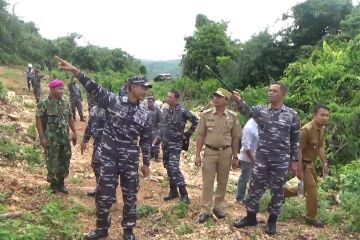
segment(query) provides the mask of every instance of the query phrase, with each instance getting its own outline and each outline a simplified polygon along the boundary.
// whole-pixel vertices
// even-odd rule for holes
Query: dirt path
[[[139,219],[135,232],[139,239],[169,239],[173,240],[180,239],[302,239],[306,240],[317,239],[360,239],[357,235],[352,235],[327,227],[321,230],[306,226],[300,218],[284,222],[279,222],[279,234],[274,237],[269,237],[263,233],[267,216],[264,212],[259,215],[260,223],[258,227],[239,230],[232,227],[233,220],[246,213],[244,206],[234,203],[234,183],[239,175],[239,171],[232,172],[224,209],[227,215],[226,219],[219,221],[211,221],[204,225],[197,224],[197,216],[200,212],[201,192],[201,174],[188,155],[184,154],[182,158],[182,169],[188,184],[192,202],[187,212],[182,213],[177,201],[165,202],[161,199],[167,194],[167,183],[165,170],[160,162],[151,162],[151,174],[147,179],[141,178],[141,185],[138,197],[138,208],[142,210],[151,208],[152,212]],[[69,177],[65,180],[70,191],[68,196],[58,194],[68,202],[77,202],[89,209],[95,209],[94,199],[86,196],[86,192],[93,190],[95,186],[95,178],[90,165],[92,149],[92,142],[90,142],[87,150],[84,155],[80,155],[80,144],[86,124],[85,122],[76,121],[76,128],[79,136],[78,143],[73,149]],[[31,197],[37,188],[47,188],[45,168],[36,169],[31,172],[25,170],[21,165],[14,167],[0,167],[0,181],[10,188],[15,186],[20,191],[10,208],[14,210],[34,210],[34,204],[42,200]],[[120,224],[122,212],[122,200],[121,191],[118,187],[117,194],[117,210],[112,212],[112,222],[109,240],[119,239],[122,235]],[[8,87],[23,86],[25,80],[17,78],[8,77],[6,68],[0,66],[0,79],[8,79],[4,82]],[[95,225],[95,218],[94,214],[83,214],[78,220],[82,227],[83,233],[93,229]],[[25,124],[23,132],[34,119],[35,108],[28,110],[28,114],[23,116],[20,121]],[[23,100],[18,105],[22,104],[25,100],[29,101],[33,100],[33,96],[25,91],[17,91]],[[23,109],[20,105],[15,108]],[[7,121],[1,124],[8,124]]]

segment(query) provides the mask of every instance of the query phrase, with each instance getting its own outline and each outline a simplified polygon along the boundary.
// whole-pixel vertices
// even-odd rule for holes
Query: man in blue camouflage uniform
[[[82,100],[82,98],[79,86],[76,83],[76,78],[74,77],[72,77],[70,82],[68,86],[70,94],[70,99],[71,109],[74,121],[76,118],[76,110],[77,108],[80,117],[80,121],[85,121],[83,113]]]
[[[108,229],[110,225],[109,212],[115,194],[117,181],[120,175],[120,185],[122,189],[124,205],[123,212],[123,219],[121,224],[124,229],[123,239],[130,240],[136,239],[133,233],[133,228],[136,222],[136,209],[137,195],[139,188],[139,178],[138,174],[139,160],[139,145],[140,145],[143,157],[143,165],[140,169],[145,177],[149,174],[149,163],[151,143],[151,128],[149,118],[149,113],[146,109],[140,108],[139,103],[146,95],[147,89],[151,87],[143,76],[135,77],[129,79],[128,92],[125,96],[120,96],[103,89],[101,85],[90,79],[69,63],[57,57],[60,62],[59,69],[72,72],[84,86],[87,92],[94,96],[99,107],[105,109],[106,113],[106,120],[100,147],[101,154],[100,157],[100,173],[96,196],[96,230],[91,232],[84,237],[84,239],[99,239],[108,236]]]
[[[189,110],[179,104],[180,93],[172,89],[167,96],[167,102],[168,106],[163,110],[160,136],[155,139],[154,144],[158,144],[162,139],[163,159],[164,167],[166,168],[169,181],[170,192],[164,199],[165,201],[169,201],[179,197],[178,188],[181,196],[181,201],[189,205],[190,201],[188,194],[184,177],[180,170],[180,156],[183,145],[183,141],[188,141],[195,130],[198,122],[197,117],[192,114]],[[187,121],[191,121],[191,125],[188,131],[184,132]]]
[[[239,93],[234,92],[233,96],[237,103],[239,111],[243,114],[253,118],[258,124],[258,146],[256,154],[256,158],[250,182],[250,186],[248,192],[248,197],[245,201],[247,209],[247,216],[236,221],[233,225],[237,228],[257,225],[256,215],[259,210],[259,201],[268,186],[270,187],[272,197],[268,207],[268,211],[270,215],[267,223],[266,232],[270,235],[276,234],[276,226],[277,218],[280,213],[284,197],[283,188],[290,163],[292,170],[296,173],[297,169],[299,140],[300,126],[298,114],[295,110],[287,107],[283,104],[286,93],[286,87],[280,83],[275,83],[270,86],[268,95],[270,104],[267,106],[259,106],[249,107],[242,99]]]
[[[123,96],[127,94],[127,92],[128,80],[127,80],[125,81],[124,82],[124,83],[122,87],[120,88],[119,92],[119,96]]]
[[[95,105],[90,111],[90,116],[84,134],[81,146],[81,154],[83,154],[89,141],[92,136],[93,138],[93,149],[91,165],[93,169],[95,176],[96,180],[96,184],[98,184],[100,173],[100,163],[99,154],[100,154],[99,150],[104,127],[106,119],[105,110]],[[95,198],[96,189],[92,192],[88,192],[87,195]]]
[[[153,96],[148,96],[147,99],[147,106],[148,110],[150,113],[150,117],[152,129],[152,138],[153,142],[154,140],[159,134],[161,121],[162,115],[161,110],[157,107],[155,105],[155,97]],[[158,161],[158,157],[160,150],[159,144],[155,145],[153,145],[151,149],[151,160],[153,157],[155,161]]]

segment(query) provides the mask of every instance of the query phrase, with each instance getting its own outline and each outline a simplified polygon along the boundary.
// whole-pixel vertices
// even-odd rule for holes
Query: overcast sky
[[[195,18],[198,13],[206,14],[211,20],[222,20],[229,21],[228,32],[233,39],[247,40],[254,34],[268,27],[272,29],[279,27],[278,19],[294,5],[305,0],[168,0],[106,0],[98,1],[76,0],[63,0],[59,1],[49,0],[7,0],[12,5],[16,3],[15,14],[26,21],[34,21],[43,37],[51,39],[73,32],[82,34],[85,42],[105,47],[122,49],[139,59],[164,60],[181,58],[184,48],[184,37],[190,35],[194,32]],[[11,5],[8,11],[12,11]]]

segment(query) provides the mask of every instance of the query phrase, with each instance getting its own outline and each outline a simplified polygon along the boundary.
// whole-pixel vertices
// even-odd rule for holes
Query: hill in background
[[[151,80],[152,79],[157,75],[163,73],[167,73],[171,74],[174,78],[179,78],[182,74],[181,64],[180,66],[181,61],[180,59],[176,59],[174,60],[159,61],[151,60],[140,60],[143,65],[145,65],[148,71],[148,76]]]

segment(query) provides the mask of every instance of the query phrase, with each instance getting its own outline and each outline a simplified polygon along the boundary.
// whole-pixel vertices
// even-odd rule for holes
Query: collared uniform
[[[45,149],[47,168],[48,172],[47,177],[47,181],[54,184],[58,183],[68,175],[71,156],[71,150],[69,128],[69,120],[72,116],[70,110],[69,102],[63,99],[57,100],[50,95],[49,97],[39,102],[37,106],[36,116],[41,118],[45,132],[45,136],[49,143],[49,146]]]
[[[318,209],[318,203],[317,180],[317,175],[316,170],[314,164],[319,154],[319,149],[325,146],[325,127],[317,127],[315,123],[311,121],[305,125],[301,128],[300,147],[302,150],[303,178],[307,212],[306,217],[307,219],[314,220],[316,217]],[[285,197],[297,196],[297,193],[293,193],[289,191],[285,190]]]
[[[259,138],[258,147],[256,153],[256,160],[251,177],[248,193],[248,197],[245,201],[248,212],[257,213],[259,210],[259,201],[268,186],[270,187],[272,197],[268,207],[268,212],[272,215],[278,216],[280,213],[284,197],[283,189],[290,162],[298,160],[298,153],[300,129],[299,117],[296,111],[283,105],[279,110],[272,109],[271,105],[265,106],[258,106],[250,107],[243,101],[239,101],[238,108],[241,113],[253,118],[258,124],[258,134]]]
[[[186,185],[185,180],[182,173],[181,173],[179,164],[182,147],[182,136],[190,137],[192,135],[196,128],[198,121],[197,117],[194,115],[187,109],[179,104],[174,108],[166,107],[163,111],[162,118],[160,138],[162,139],[163,159],[164,166],[167,170],[168,175],[170,184],[174,184],[178,187],[182,187]],[[184,133],[185,126],[188,121],[191,121],[191,126],[188,131]]]
[[[144,165],[149,165],[150,150],[151,144],[151,129],[148,111],[136,104],[130,102],[127,95],[123,96],[119,96],[105,90],[100,85],[83,74],[80,74],[79,80],[90,94],[94,96],[99,107],[105,109],[106,120],[100,145],[100,173],[95,200],[96,202],[97,229],[102,230],[108,229],[110,224],[108,220],[109,215],[109,211],[116,193],[116,186],[120,175],[120,185],[122,190],[124,203],[122,224],[123,228],[131,228],[135,226],[136,220],[136,211],[137,195],[139,188],[139,177],[138,172],[140,147],[142,152]]]
[[[205,134],[205,148],[203,160],[202,171],[203,188],[202,189],[202,212],[206,214],[210,214],[213,206],[215,208],[220,208],[224,201],[229,174],[231,166],[232,152],[232,141],[235,137],[239,138],[241,133],[241,127],[236,113],[228,109],[225,110],[224,114],[220,115],[216,112],[215,108],[210,108],[212,109],[205,110],[201,116],[198,126],[199,135]],[[213,191],[215,177],[217,181],[217,186],[215,194],[215,201],[213,201],[214,194]]]
[[[80,118],[82,119],[84,118],[83,113],[82,103],[81,101],[82,99],[80,89],[78,85],[74,82],[70,82],[68,86],[69,87],[70,97],[70,101],[72,114],[74,119],[76,118],[76,110],[77,108]]]

